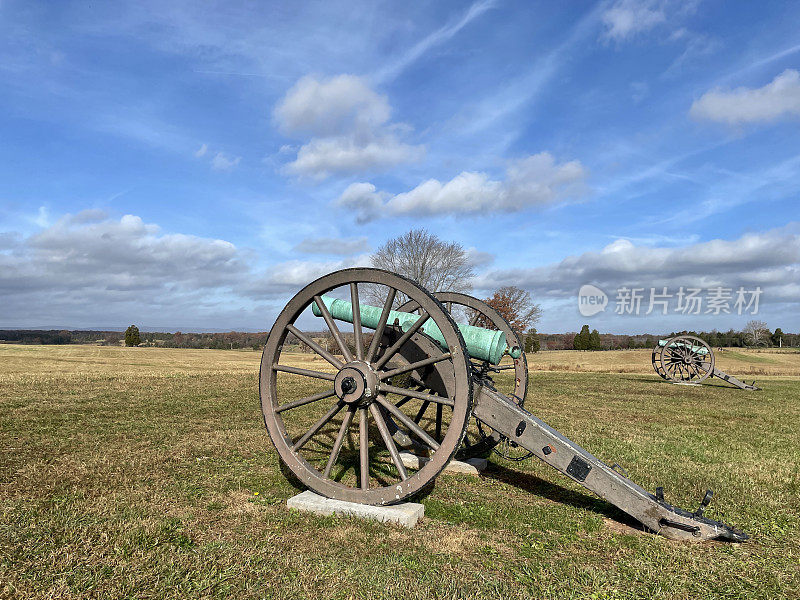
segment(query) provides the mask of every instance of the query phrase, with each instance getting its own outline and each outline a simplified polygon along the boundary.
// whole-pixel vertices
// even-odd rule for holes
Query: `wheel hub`
[[[334,381],[334,389],[337,396],[346,403],[366,406],[373,402],[377,392],[377,376],[368,363],[360,361],[354,361],[341,368]]]

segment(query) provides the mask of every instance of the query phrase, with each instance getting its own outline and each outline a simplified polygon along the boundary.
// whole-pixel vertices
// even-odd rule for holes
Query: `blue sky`
[[[584,321],[603,331],[626,332],[742,327],[752,314],[654,312],[649,315],[616,314],[613,303],[619,287],[650,289],[762,289],[758,318],[787,331],[800,329],[800,5],[794,3],[625,1],[573,3],[491,1],[419,3],[347,2],[265,3],[219,2],[43,3],[2,0],[0,12],[0,326],[117,327],[132,323],[165,329],[267,329],[286,300],[305,283],[333,269],[362,264],[386,240],[419,225],[468,248],[476,269],[475,294],[485,296],[501,284],[526,287],[545,308],[540,331],[576,331]],[[578,313],[576,293],[583,284],[595,284],[611,297],[607,311],[588,318]]]

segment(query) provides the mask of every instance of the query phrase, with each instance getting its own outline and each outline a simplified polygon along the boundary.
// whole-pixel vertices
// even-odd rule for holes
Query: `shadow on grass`
[[[646,531],[643,525],[635,519],[605,500],[583,493],[571,490],[540,478],[531,474],[510,469],[495,463],[490,463],[482,475],[487,478],[513,486],[532,494],[558,503],[568,505],[576,508],[590,510],[623,526],[642,532]]]
[[[645,383],[664,385],[676,385],[659,378],[658,379],[651,377],[639,376],[641,377],[623,377],[624,380]],[[700,384],[696,384],[697,387],[711,387],[716,388],[737,389],[736,387],[729,384],[721,383],[712,383],[708,380],[707,380]]]

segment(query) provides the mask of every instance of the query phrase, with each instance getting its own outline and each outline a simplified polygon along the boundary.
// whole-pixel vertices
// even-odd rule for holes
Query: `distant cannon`
[[[674,383],[685,384],[698,384],[711,377],[717,377],[741,389],[748,390],[760,390],[754,384],[747,384],[717,368],[713,351],[705,341],[695,336],[682,335],[660,340],[653,350],[651,357],[652,364],[656,373],[663,378]]]
[[[474,325],[457,325],[450,312],[433,294],[402,276],[378,269],[358,268],[334,272],[311,283],[295,295],[278,316],[268,336],[261,361],[259,391],[265,425],[282,462],[303,484],[327,498],[372,505],[385,505],[400,502],[428,488],[463,445],[465,433],[473,419],[527,451],[571,479],[626,512],[650,530],[673,539],[693,540],[722,539],[744,542],[748,535],[702,514],[713,496],[707,491],[696,511],[688,512],[666,503],[661,487],[653,495],[522,408],[520,401],[497,390],[493,378],[504,355],[517,361],[522,355],[518,337],[509,337],[502,327],[492,330]],[[396,440],[398,431],[425,449],[428,458],[415,469],[405,468]],[[322,316],[338,350],[330,353],[298,326]],[[298,363],[296,355],[283,352],[290,335],[314,350],[315,360]],[[368,290],[370,298],[380,298],[379,307],[361,303],[362,290]],[[398,310],[396,298],[408,298],[407,310]]]

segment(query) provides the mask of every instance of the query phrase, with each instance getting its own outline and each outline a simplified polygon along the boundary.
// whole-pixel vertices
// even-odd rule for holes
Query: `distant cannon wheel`
[[[680,383],[700,383],[713,375],[715,362],[715,358],[712,350],[706,342],[696,336],[678,336],[668,340],[661,349],[659,359],[660,365],[669,381]]]
[[[518,346],[524,350],[524,344],[519,335],[510,325],[502,315],[484,301],[465,294],[453,292],[436,292],[435,297],[444,304],[456,322],[504,332],[509,346]],[[458,459],[465,459],[486,456],[493,450],[508,460],[524,460],[533,454],[510,441],[476,419],[469,424],[461,447],[456,455]],[[528,385],[528,373],[526,356],[523,351],[517,360],[506,354],[496,368],[500,370],[494,382],[496,389],[522,407],[526,397]],[[403,305],[398,310],[409,312],[417,310],[419,305],[410,300]],[[482,361],[471,359],[474,369],[478,371],[483,367]]]
[[[661,356],[662,346],[657,344],[653,349],[651,356],[651,360],[654,370],[658,375],[664,379],[668,379],[666,372],[663,367],[661,360]]]
[[[365,504],[394,504],[422,490],[446,467],[460,445],[472,410],[472,386],[469,358],[461,333],[445,308],[427,290],[401,276],[377,269],[359,268],[333,272],[304,287],[282,310],[269,334],[262,357],[259,388],[262,412],[268,433],[282,461],[303,484],[326,497]],[[389,414],[425,450],[429,459],[416,471],[408,472],[387,423]],[[406,297],[420,306],[420,318],[415,322],[390,322],[390,313],[395,297]],[[352,324],[335,321],[322,299],[323,293],[352,302]],[[373,323],[374,335],[364,335],[360,310],[368,293],[370,298],[382,297],[380,314]],[[441,407],[438,426],[413,419],[423,406]],[[448,350],[444,350],[419,330],[429,320],[439,328]],[[301,344],[313,353],[300,355],[289,352],[290,344]],[[327,335],[309,333],[327,327]],[[312,307],[323,319],[312,316]]]

